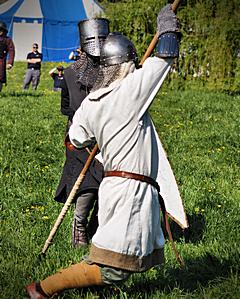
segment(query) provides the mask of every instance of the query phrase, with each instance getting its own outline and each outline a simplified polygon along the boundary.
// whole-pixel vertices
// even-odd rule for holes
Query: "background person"
[[[11,38],[7,36],[7,34],[8,30],[5,23],[1,21],[0,22],[0,92],[4,83],[7,83],[7,80],[6,69],[10,70],[13,67],[15,55],[15,49],[14,44]]]
[[[143,272],[164,262],[164,239],[160,220],[159,187],[156,181],[158,173],[161,169],[159,154],[159,140],[155,129],[147,110],[170,69],[173,59],[178,56],[178,22],[169,4],[161,10],[158,19],[159,42],[157,46],[157,57],[148,58],[141,69],[135,70],[137,63],[137,55],[134,45],[125,37],[119,34],[109,34],[103,47],[101,55],[101,61],[102,65],[96,83],[91,92],[74,115],[73,122],[69,132],[70,138],[73,144],[79,148],[92,143],[96,140],[102,154],[105,176],[100,186],[99,193],[99,226],[93,238],[89,256],[82,263],[76,264],[49,277],[36,284],[27,285],[27,290],[30,298],[38,298],[35,296],[41,294],[42,298],[47,298],[60,291],[70,288],[77,288],[95,285],[107,285],[121,282],[125,280],[134,272]],[[123,176],[123,171],[128,173],[128,177]],[[174,201],[178,200],[176,195]]]
[[[79,59],[80,59],[81,50],[82,49],[78,48],[77,49],[72,51],[69,55],[69,60],[71,60],[75,61]]]
[[[99,64],[100,48],[109,32],[109,21],[103,18],[95,18],[97,19],[86,20],[79,22],[79,28],[81,44],[81,49],[80,58],[70,66],[64,70],[64,79],[62,80],[61,103],[61,112],[68,117],[67,133],[72,122],[72,117],[90,91],[96,79],[99,68]],[[87,245],[97,226],[97,221],[96,217],[92,217],[93,221],[88,222],[88,217],[95,203],[95,215],[97,210],[98,188],[103,176],[103,168],[101,163],[95,159],[91,165],[75,197],[75,207],[72,234],[72,240],[73,246],[83,246]],[[73,187],[89,156],[90,149],[72,150],[66,141],[66,158],[60,181],[56,191],[55,200],[59,202],[65,202]]]
[[[51,76],[54,82],[53,87],[53,91],[61,91],[61,84],[64,77],[63,75],[64,69],[65,68],[61,65],[58,66],[54,68],[49,71],[49,75]],[[57,70],[57,74],[56,72]]]
[[[40,81],[41,71],[41,67],[42,55],[38,50],[38,44],[36,43],[34,43],[32,47],[32,52],[28,53],[27,58],[27,68],[26,73],[24,79],[23,88],[24,90],[28,89],[31,82],[32,82],[32,89],[35,90],[36,90]]]

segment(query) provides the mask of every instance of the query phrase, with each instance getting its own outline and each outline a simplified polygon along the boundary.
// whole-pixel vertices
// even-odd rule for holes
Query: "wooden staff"
[[[98,150],[98,145],[96,144],[94,148],[90,154],[81,172],[70,193],[52,229],[45,243],[41,253],[43,255],[45,254],[54,237],[64,218],[81,184],[84,179],[86,173],[96,154]],[[146,59],[150,56],[152,52],[155,47],[158,40],[158,33],[156,33],[150,44],[141,61],[140,64],[143,64]],[[181,1],[182,0],[175,0],[173,4],[172,5],[172,11],[176,11],[177,8]]]
[[[60,213],[46,241],[42,250],[41,254],[45,254],[60,225],[62,223],[63,219],[69,208],[81,184],[84,179],[86,173],[98,150],[98,145],[96,144],[93,149],[88,158],[81,172],[72,189]]]

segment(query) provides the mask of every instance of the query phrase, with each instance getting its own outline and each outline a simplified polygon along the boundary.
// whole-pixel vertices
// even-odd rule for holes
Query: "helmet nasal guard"
[[[103,18],[92,18],[94,19],[83,20],[78,23],[79,30],[80,36],[80,43],[82,50],[89,54],[93,56],[100,56],[100,51],[102,47],[105,40],[109,33],[109,22],[107,19]]]

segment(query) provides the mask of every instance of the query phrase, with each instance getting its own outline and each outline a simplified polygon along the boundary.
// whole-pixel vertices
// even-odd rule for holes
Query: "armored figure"
[[[161,149],[158,136],[147,110],[154,98],[170,69],[173,59],[178,56],[178,26],[175,15],[169,5],[161,10],[158,22],[159,34],[159,43],[156,48],[156,57],[151,57],[146,60],[141,68],[137,70],[137,57],[135,47],[129,39],[119,34],[109,34],[104,44],[101,54],[101,65],[99,74],[92,92],[88,96],[74,115],[73,122],[69,132],[70,140],[75,147],[80,148],[92,142],[97,142],[103,158],[104,178],[99,189],[99,226],[93,238],[88,258],[37,283],[30,284],[27,289],[30,298],[49,298],[54,294],[68,288],[78,288],[96,285],[107,285],[116,284],[125,280],[133,273],[146,271],[156,265],[160,265],[164,260],[164,238],[160,221],[159,184],[158,174],[162,171],[161,158]],[[174,206],[180,207],[177,191],[173,198]],[[164,189],[169,182],[163,180],[160,185]]]
[[[61,94],[61,110],[62,114],[68,116],[67,133],[71,125],[73,116],[76,110],[80,107],[82,102],[90,91],[96,79],[99,68],[99,58],[102,45],[109,32],[109,20],[102,18],[97,18],[93,19],[85,20],[79,22],[79,27],[81,46],[80,58],[70,66],[64,70],[64,78],[61,84],[62,89]],[[74,246],[83,246],[88,244],[89,240],[96,230],[97,223],[96,214],[97,208],[98,188],[103,176],[103,168],[101,163],[95,159],[87,172],[83,182],[80,187],[75,197],[75,208],[72,232],[72,241]],[[56,191],[55,200],[61,202],[65,202],[71,190],[86,162],[91,148],[78,149],[72,150],[66,141],[66,158],[61,179],[58,187]],[[92,220],[88,223],[89,215],[95,204]]]

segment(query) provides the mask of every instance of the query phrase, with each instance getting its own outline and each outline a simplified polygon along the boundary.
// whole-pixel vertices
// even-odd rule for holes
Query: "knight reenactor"
[[[2,89],[2,87],[5,82],[6,85],[7,81],[6,69],[10,70],[13,67],[15,54],[15,49],[14,44],[11,38],[7,36],[8,30],[6,25],[4,22],[0,21],[0,92]]]
[[[99,285],[108,285],[115,284],[125,281],[132,273],[145,271],[164,262],[164,235],[161,227],[160,210],[160,194],[165,197],[167,210],[183,227],[187,226],[184,210],[176,183],[171,177],[172,173],[169,165],[163,153],[160,141],[153,123],[147,110],[155,97],[171,67],[174,58],[178,58],[179,48],[179,29],[176,17],[169,4],[159,12],[158,23],[159,40],[156,49],[156,56],[146,59],[141,68],[138,68],[138,59],[136,50],[132,42],[122,34],[110,33],[107,38],[101,51],[100,60],[101,65],[98,76],[91,92],[83,102],[75,114],[69,132],[70,142],[77,148],[83,148],[86,144],[97,143],[102,155],[104,170],[104,178],[99,189],[99,226],[93,238],[88,258],[41,281],[27,286],[27,292],[31,298],[47,298],[65,289]],[[163,176],[162,180],[158,179]]]
[[[81,50],[79,59],[70,66],[64,70],[64,77],[61,83],[61,112],[68,117],[67,128],[67,133],[72,122],[73,115],[80,106],[85,97],[88,95],[96,79],[98,73],[100,60],[100,49],[109,32],[109,20],[102,18],[96,18],[92,19],[80,21],[78,25],[80,34]],[[95,232],[97,224],[97,217],[96,219],[97,210],[98,188],[103,176],[103,168],[101,163],[95,159],[86,175],[84,180],[75,197],[75,208],[72,232],[72,245],[77,247],[87,245],[92,234]],[[75,150],[68,146],[69,142],[66,141],[66,158],[60,182],[56,191],[55,200],[64,203],[71,191],[77,179],[87,160],[91,148],[87,148]],[[92,220],[88,223],[89,215],[95,204]]]

